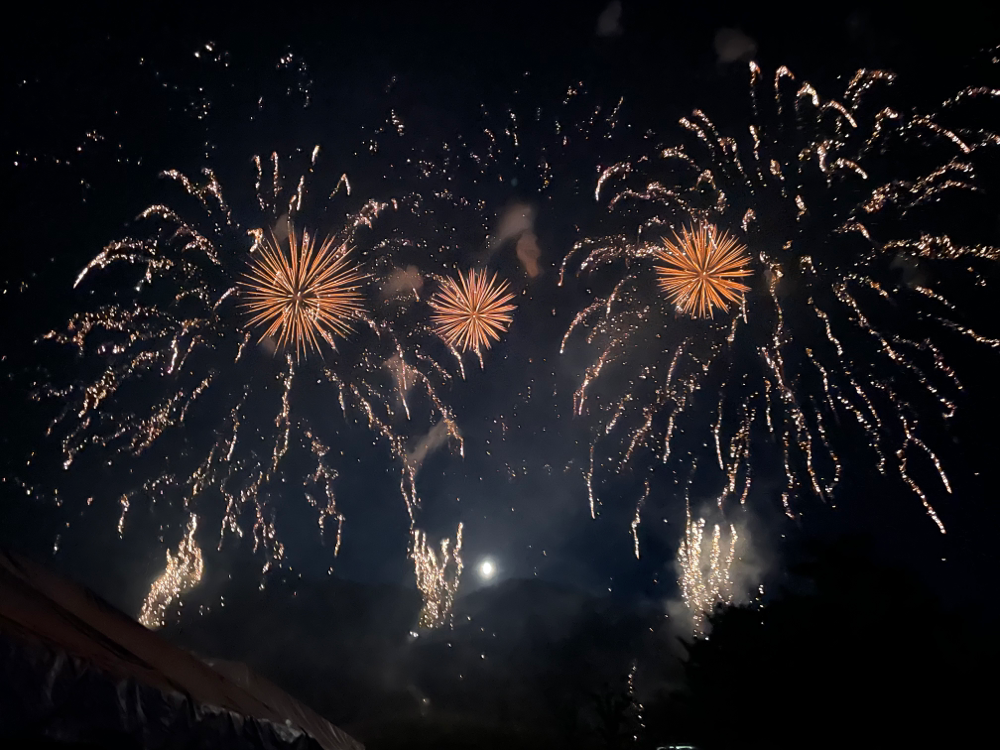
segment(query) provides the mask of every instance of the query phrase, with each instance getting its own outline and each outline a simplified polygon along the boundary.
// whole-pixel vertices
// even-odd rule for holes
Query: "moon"
[[[490,559],[485,559],[478,565],[478,570],[480,577],[484,580],[490,580],[496,575],[496,564]]]

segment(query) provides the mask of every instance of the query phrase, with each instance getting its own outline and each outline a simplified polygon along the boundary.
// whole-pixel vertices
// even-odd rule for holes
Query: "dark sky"
[[[31,384],[88,367],[32,343],[87,302],[70,288],[78,271],[145,206],[169,198],[158,172],[174,167],[192,175],[208,162],[222,175],[247,180],[250,155],[322,145],[329,170],[346,170],[361,194],[416,174],[405,157],[460,134],[475,143],[511,109],[521,118],[522,148],[499,156],[495,169],[507,179],[490,185],[457,183],[488,203],[488,223],[514,203],[533,206],[545,275],[525,288],[519,315],[509,335],[449,394],[466,439],[465,460],[443,450],[430,455],[417,482],[424,501],[418,524],[436,539],[465,522],[466,564],[494,558],[503,577],[538,577],[627,598],[674,596],[670,565],[683,524],[683,501],[669,477],[654,475],[654,492],[642,518],[643,559],[635,561],[629,527],[644,475],[631,473],[601,488],[602,513],[591,521],[580,469],[587,460],[588,423],[572,419],[571,398],[586,361],[557,353],[562,332],[587,298],[585,289],[556,289],[556,266],[587,223],[597,166],[643,154],[643,132],[667,133],[680,116],[699,106],[724,125],[745,93],[745,64],[720,62],[714,40],[719,29],[739,29],[753,41],[765,70],[784,64],[825,91],[857,67],[893,67],[900,75],[899,89],[918,107],[971,83],[997,19],[952,3],[901,15],[842,4],[789,10],[749,3],[725,10],[709,4],[624,3],[617,23],[605,2],[506,4],[328,4],[320,10],[284,3],[251,11],[241,4],[222,11],[161,2],[121,13],[96,6],[59,16],[38,12],[20,23],[4,50],[4,181],[9,187],[2,313],[4,483],[0,541],[72,572],[120,606],[134,611],[187,517],[179,508],[135,502],[121,540],[117,532],[119,487],[142,483],[143,463],[128,477],[95,463],[70,480],[58,476],[58,440],[45,437],[46,409],[28,400]],[[904,486],[877,478],[869,457],[848,450],[838,509],[806,504],[800,521],[785,520],[766,466],[749,521],[768,582],[777,580],[803,540],[864,532],[886,558],[917,570],[954,607],[976,599],[996,561],[991,547],[998,518],[989,463],[997,450],[996,352],[962,350],[951,363],[967,382],[965,395],[946,441],[953,440],[955,495],[933,497],[950,530],[942,538]],[[365,430],[345,428],[340,435],[355,466],[344,467],[337,485],[346,519],[342,555],[334,562],[330,537],[320,539],[313,511],[296,496],[274,498],[289,568],[268,580],[335,573],[360,580],[411,581],[412,569],[405,556],[408,526],[395,471],[384,447],[369,448]],[[620,100],[622,127],[598,145],[583,144],[557,162],[554,189],[539,198],[534,150],[554,137],[530,125],[539,110],[579,129],[597,105],[607,114]],[[262,561],[232,539],[216,554],[214,529],[201,535],[210,576],[256,576]],[[370,163],[359,149],[392,114],[400,116],[407,132]],[[59,485],[65,505],[25,497],[19,479],[47,493]],[[560,104],[570,85],[582,91],[571,105]]]

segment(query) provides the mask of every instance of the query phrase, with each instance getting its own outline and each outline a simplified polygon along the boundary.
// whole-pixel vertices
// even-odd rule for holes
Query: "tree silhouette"
[[[960,737],[973,737],[987,716],[983,687],[1000,662],[994,641],[963,632],[962,618],[950,616],[912,575],[874,562],[866,543],[853,539],[815,550],[810,561],[795,568],[791,589],[772,602],[760,607],[736,607],[714,614],[710,637],[692,643],[686,667],[686,688],[649,710],[650,722],[673,736],[695,737],[706,748],[898,747],[955,746]]]

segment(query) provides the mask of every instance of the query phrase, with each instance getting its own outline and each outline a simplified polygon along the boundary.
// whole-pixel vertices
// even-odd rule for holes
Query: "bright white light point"
[[[486,559],[479,564],[479,573],[480,577],[486,580],[490,579],[496,574],[496,567],[492,560]]]

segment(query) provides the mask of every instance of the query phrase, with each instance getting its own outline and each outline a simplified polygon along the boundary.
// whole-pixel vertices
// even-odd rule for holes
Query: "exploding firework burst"
[[[420,343],[437,344],[397,310],[366,298],[362,279],[392,267],[395,248],[412,244],[397,234],[380,238],[376,233],[382,219],[402,209],[399,203],[369,201],[352,211],[343,206],[351,189],[346,176],[318,171],[316,146],[301,177],[286,189],[277,154],[268,163],[258,158],[256,202],[231,211],[217,177],[207,169],[202,184],[173,171],[164,174],[184,187],[179,200],[194,198],[199,205],[183,212],[164,205],[150,206],[136,220],[148,235],[113,242],[79,273],[77,287],[101,272],[113,275],[110,285],[91,285],[96,299],[104,291],[112,300],[73,316],[65,330],[53,331],[43,338],[75,348],[87,377],[62,387],[49,383],[39,387],[38,397],[55,397],[67,405],[49,430],[62,436],[63,468],[69,471],[92,455],[102,466],[124,464],[121,479],[138,470],[152,478],[121,493],[120,533],[138,496],[152,502],[181,503],[220,528],[220,535],[252,533],[254,550],[265,550],[264,573],[284,561],[285,549],[276,531],[274,499],[296,485],[316,511],[321,532],[335,521],[337,553],[345,518],[337,503],[331,444],[349,445],[340,432],[360,423],[384,441],[400,467],[400,490],[412,523],[419,500],[414,483],[419,465],[411,459],[410,442],[433,425],[447,437],[439,441],[461,450],[462,439],[451,411],[437,391],[451,376]],[[298,239],[290,227],[296,218],[326,213],[344,216],[338,231],[316,249],[310,236]],[[275,353],[275,343],[301,355],[353,329],[338,345],[334,361]],[[337,405],[345,424],[326,419],[311,423],[316,404]],[[349,262],[346,247],[364,247],[359,264]],[[233,215],[257,217],[249,228],[240,227]],[[257,325],[266,327],[260,346],[253,345]],[[311,186],[324,200],[310,209]],[[251,315],[239,309],[241,296]],[[302,454],[289,466],[288,454]]]
[[[750,289],[737,280],[753,273],[745,267],[749,262],[745,247],[735,238],[725,233],[719,234],[716,226],[700,225],[692,229],[682,228],[680,234],[675,234],[673,242],[665,241],[663,246],[656,250],[656,258],[663,264],[657,266],[660,287],[664,294],[686,314],[701,317],[711,317],[716,309],[725,310],[729,303],[739,303],[743,293]]]
[[[244,304],[250,316],[249,325],[265,328],[259,340],[275,336],[279,348],[294,347],[297,359],[310,350],[319,353],[321,339],[333,346],[335,336],[345,337],[353,330],[352,321],[364,317],[363,298],[360,289],[365,276],[358,268],[349,262],[349,249],[345,246],[333,248],[334,238],[329,238],[316,250],[314,240],[307,232],[299,241],[293,226],[288,226],[288,253],[283,252],[273,234],[266,239],[256,255],[251,257],[249,270],[242,284],[246,300]]]
[[[506,331],[513,318],[511,314],[516,306],[510,303],[514,295],[508,292],[507,282],[498,282],[496,273],[489,280],[485,274],[471,270],[466,277],[460,273],[457,281],[451,278],[444,279],[439,290],[431,299],[429,303],[433,310],[432,321],[435,330],[446,343],[463,351],[473,350],[478,353],[491,346],[491,341],[499,341],[501,333]]]
[[[786,514],[794,517],[793,500],[804,493],[831,499],[843,472],[837,445],[853,440],[870,446],[877,470],[894,474],[917,495],[943,534],[945,529],[924,488],[932,476],[950,493],[945,465],[917,428],[931,420],[942,427],[954,413],[962,385],[945,357],[946,346],[963,346],[963,340],[998,349],[1000,341],[975,332],[949,297],[949,289],[976,289],[1000,256],[1000,248],[969,242],[970,215],[979,209],[975,159],[983,148],[1000,144],[994,132],[965,130],[955,125],[965,107],[984,106],[1000,97],[998,89],[967,88],[929,115],[887,106],[892,73],[858,70],[839,99],[826,99],[783,67],[774,76],[772,97],[765,96],[760,67],[751,63],[748,137],[724,135],[701,110],[680,122],[695,144],[663,147],[654,155],[612,165],[599,176],[596,198],[607,195],[615,232],[580,242],[563,261],[562,274],[573,268],[606,284],[608,291],[576,316],[563,340],[563,350],[578,329],[598,351],[574,397],[575,413],[597,418],[586,479],[592,514],[597,512],[599,469],[621,470],[642,455],[680,471],[686,465],[709,495],[747,500],[753,476],[752,445],[775,446],[786,476],[781,498]],[[691,224],[739,234],[759,271],[747,278],[738,314],[724,320],[678,320],[650,288],[655,262],[664,252],[663,234]],[[716,461],[702,463],[696,478],[694,453],[680,444],[683,435],[713,447]],[[672,299],[701,316],[714,304],[692,292]],[[700,244],[699,231],[682,233],[673,247]],[[928,461],[915,472],[917,455]]]

